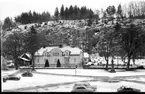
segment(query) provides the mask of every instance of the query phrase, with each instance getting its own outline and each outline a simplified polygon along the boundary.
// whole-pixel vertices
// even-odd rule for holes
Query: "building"
[[[8,70],[7,61],[2,55],[1,58],[1,70]]]
[[[61,47],[57,46],[52,46],[54,47],[44,47],[40,48],[36,53],[35,51],[35,56],[34,60],[35,64],[35,67],[75,67],[77,64],[77,67],[82,67],[83,56],[83,52],[80,48],[76,47],[65,46]]]

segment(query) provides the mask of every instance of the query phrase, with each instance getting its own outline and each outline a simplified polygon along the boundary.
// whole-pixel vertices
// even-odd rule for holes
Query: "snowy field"
[[[125,76],[140,75],[145,75],[145,70],[141,70],[131,71],[125,71],[125,69],[116,69],[116,73],[109,73],[109,72],[102,69],[38,69],[35,71],[45,73],[61,74],[76,75],[74,74],[78,75],[91,76],[107,76],[111,77],[120,76]]]
[[[95,92],[116,92],[119,87],[123,86],[127,86],[139,89],[141,89],[141,92],[145,92],[145,70],[129,71],[124,72],[121,70],[115,70],[118,72],[114,73],[110,73],[104,70],[98,69],[85,69],[87,70],[81,69],[76,69],[78,70],[72,69],[36,69],[36,72],[33,73],[34,76],[32,77],[20,77],[22,78],[18,81],[11,81],[9,80],[5,83],[2,82],[2,90],[7,91],[25,92],[71,92],[74,83],[81,81],[86,81],[90,83],[92,85],[97,85],[97,91]],[[118,76],[119,80],[121,77],[121,80],[116,81],[113,82],[105,80],[97,79],[98,78],[100,78],[103,77],[107,79],[112,79],[116,77],[117,78]],[[86,77],[88,76],[96,76],[98,77],[96,79],[95,77]],[[21,74],[19,73],[15,76],[21,76]],[[81,77],[80,77],[77,75],[85,75]],[[61,75],[56,75],[58,74],[63,74]],[[76,72],[76,77],[75,75]],[[63,76],[66,75],[68,76]]]
[[[47,85],[51,84],[62,83],[71,82],[80,81],[87,80],[91,80],[92,78],[89,79],[87,78],[71,77],[59,76],[50,75],[36,74],[34,73],[33,77],[20,77],[22,78],[18,81],[10,81],[10,80],[5,83],[2,83],[2,89],[7,90],[14,90],[20,88],[27,88],[29,89],[33,87],[46,85],[49,84]],[[21,74],[16,75],[19,76],[21,76]]]
[[[1,72],[2,76],[1,74],[2,77],[5,76],[12,74],[18,71],[19,70],[11,69],[9,70],[1,70]]]

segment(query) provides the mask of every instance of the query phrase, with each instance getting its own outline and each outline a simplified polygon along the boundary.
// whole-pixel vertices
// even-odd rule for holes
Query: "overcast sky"
[[[113,5],[117,6],[121,3],[122,4],[127,3],[131,1],[137,1],[135,0],[0,0],[0,20],[3,20],[8,16],[12,18],[13,18],[18,15],[19,15],[23,12],[28,12],[29,10],[33,11],[34,10],[41,13],[41,12],[46,11],[50,12],[51,15],[55,14],[54,13],[55,8],[58,7],[60,10],[60,8],[62,4],[66,7],[69,7],[71,5],[77,5],[78,7],[85,6],[88,8],[91,8],[93,10],[98,9],[100,10],[101,8],[106,9],[109,5]]]

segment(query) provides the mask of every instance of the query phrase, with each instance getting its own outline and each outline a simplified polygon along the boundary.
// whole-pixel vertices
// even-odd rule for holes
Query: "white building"
[[[60,64],[59,68],[60,67],[75,67],[77,65],[78,67],[82,67],[83,56],[83,52],[80,48],[76,47],[65,46],[63,47],[54,46],[52,47],[48,47],[42,48],[44,47],[40,48],[36,53],[35,51],[35,56],[34,60],[35,64],[35,67],[59,67],[57,66],[59,62]]]

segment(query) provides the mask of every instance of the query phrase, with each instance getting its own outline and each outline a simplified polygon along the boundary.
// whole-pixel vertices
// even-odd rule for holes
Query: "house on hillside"
[[[43,48],[45,47],[40,48],[36,53],[35,51],[35,56],[34,60],[35,64],[35,67],[75,67],[77,64],[77,67],[82,67],[83,56],[83,52],[80,48],[76,47],[65,46],[61,47],[57,46],[52,46],[54,47],[47,47]]]

